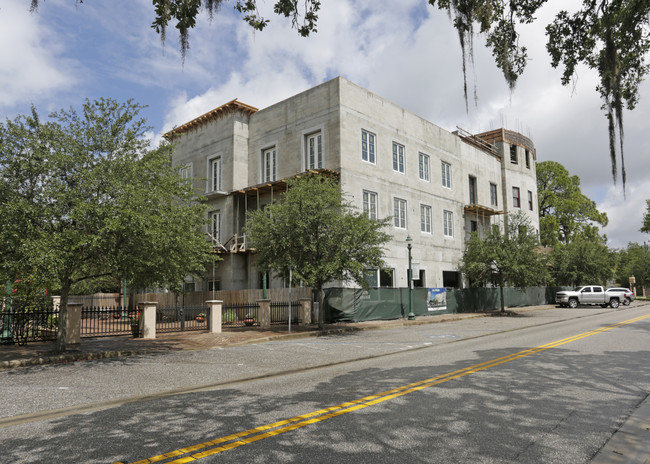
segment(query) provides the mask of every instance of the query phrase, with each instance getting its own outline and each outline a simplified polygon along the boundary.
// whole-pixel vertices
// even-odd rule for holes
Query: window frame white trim
[[[418,176],[420,180],[430,183],[431,181],[431,156],[423,152],[418,152]],[[425,177],[422,177],[422,160],[426,158],[426,166],[424,170]]]
[[[362,128],[361,131],[360,148],[362,161],[373,165],[377,165],[377,156],[378,138],[376,133],[366,129]],[[370,147],[371,145],[368,136],[366,152],[367,154],[367,159],[364,158],[364,150],[363,146],[364,142],[364,135],[372,136],[374,140],[372,146],[373,144],[374,153],[373,151],[374,160],[370,160]]]
[[[433,209],[431,205],[423,203],[420,203],[420,232],[424,234],[431,235],[433,230]],[[428,211],[428,230],[426,230],[427,225],[425,221],[422,219],[426,217],[422,215],[424,211]],[[422,229],[423,225],[425,226],[425,230]]]
[[[490,182],[490,194],[491,206],[498,207],[498,187],[496,183]]]
[[[442,223],[443,231],[443,237],[448,238],[454,238],[454,212],[450,210],[443,209],[443,219]],[[447,215],[449,215],[450,220],[448,220]],[[450,234],[447,232],[450,228]]]
[[[278,147],[277,143],[270,143],[260,150],[260,182],[273,182],[278,180]],[[266,179],[266,160],[265,156],[267,152],[272,150],[274,151],[274,167],[272,175],[272,179]]]
[[[325,160],[327,151],[325,127],[322,123],[321,125],[311,127],[301,131],[301,163],[303,172],[312,169],[322,169],[326,166]],[[322,168],[317,167],[313,168],[309,167],[308,158],[308,138],[316,133],[320,133],[321,137],[321,154]]]
[[[452,164],[445,161],[441,159],[441,183],[442,187],[451,190],[453,186],[452,181],[452,174],[451,172],[452,168]],[[446,174],[444,169],[445,165],[447,167]],[[445,179],[447,179],[447,186],[445,183]]]
[[[193,178],[193,162],[189,162],[187,163],[182,163],[178,165],[178,172],[182,179],[187,180],[192,180]],[[186,178],[183,174],[183,170],[184,171],[186,170],[188,171],[188,175]]]
[[[391,165],[394,172],[405,175],[406,173],[406,149],[405,145],[393,140],[391,147]],[[395,147],[398,147],[397,154],[397,160],[395,161]],[[401,167],[400,164],[400,159],[399,146],[402,150],[401,155]],[[397,170],[395,168],[395,162],[397,161]]]
[[[393,197],[393,227],[397,229],[408,230],[408,203],[406,199],[398,197]],[[404,214],[402,219],[401,215],[402,209],[397,207],[399,201],[400,205],[403,201],[404,206],[403,211]],[[395,214],[396,210],[399,214],[396,216]],[[400,225],[396,225],[396,221],[398,221]]]
[[[223,157],[221,152],[211,155],[206,158],[206,166],[207,178],[206,193],[210,193],[223,192]],[[213,183],[214,179],[213,172],[213,162],[219,159],[219,184],[216,189]]]
[[[207,228],[208,226],[208,234],[210,234],[210,238],[211,242],[214,240],[221,245],[221,230],[222,220],[221,209],[216,209],[208,212],[208,219],[209,217]],[[215,215],[218,215],[217,232],[216,234],[214,225],[215,223],[213,219]]]
[[[512,186],[512,190],[511,188],[512,193],[513,207],[516,208],[521,208],[521,190],[520,188],[516,186]],[[517,193],[517,194],[516,198],[515,196],[515,189]],[[516,204],[515,202],[515,197],[517,200]]]
[[[377,220],[379,216],[379,202],[378,193],[367,189],[362,189],[362,210],[369,218],[373,220]],[[370,201],[366,202],[366,197],[366,193],[368,196],[368,200],[372,196],[374,196],[374,205],[375,209],[374,214],[375,217],[372,217],[371,203]],[[368,204],[368,208],[366,211],[366,203]]]

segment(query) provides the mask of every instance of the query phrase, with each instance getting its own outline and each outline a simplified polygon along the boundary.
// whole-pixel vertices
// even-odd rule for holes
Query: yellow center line
[[[371,395],[355,400],[272,423],[176,450],[135,462],[131,464],[149,464],[180,456],[223,443],[227,444],[168,462],[167,464],[180,464],[190,462],[264,439],[301,428],[322,421],[355,411],[387,401],[449,381],[556,347],[586,338],[625,325],[640,321],[650,317],[649,314],[586,332],[497,358],[444,374]]]

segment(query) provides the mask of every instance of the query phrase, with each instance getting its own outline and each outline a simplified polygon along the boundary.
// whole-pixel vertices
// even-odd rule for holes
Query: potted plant
[[[256,321],[256,319],[254,315],[249,313],[244,316],[244,322],[246,326],[253,326]]]
[[[137,316],[130,316],[129,319],[130,319],[131,331],[134,338],[139,338],[140,334],[140,329],[139,316],[135,315]]]
[[[205,322],[206,314],[204,313],[199,313],[195,318],[197,322],[201,323]]]

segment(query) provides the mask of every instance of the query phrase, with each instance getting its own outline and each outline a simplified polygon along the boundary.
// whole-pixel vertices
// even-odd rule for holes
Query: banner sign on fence
[[[446,288],[429,288],[428,291],[427,305],[428,311],[444,311],[447,309],[446,304]]]

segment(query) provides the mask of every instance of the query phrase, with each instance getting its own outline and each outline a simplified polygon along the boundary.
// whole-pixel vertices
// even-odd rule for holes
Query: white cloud
[[[610,186],[607,191],[607,195],[604,201],[598,204],[598,210],[608,213],[609,225],[602,230],[608,236],[608,246],[615,248],[625,248],[629,242],[643,243],[645,241],[650,241],[650,235],[639,231],[643,223],[643,216],[646,211],[646,200],[650,199],[650,178],[641,182],[629,185],[625,199],[620,188]]]
[[[19,0],[3,1],[0,13],[0,41],[3,45],[0,50],[0,108],[5,110],[19,104],[24,105],[63,89],[68,89],[76,84],[75,75],[70,72],[76,64],[62,57],[64,44],[58,41],[51,29],[44,24],[38,14],[30,14],[27,1]]]

